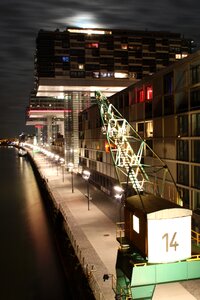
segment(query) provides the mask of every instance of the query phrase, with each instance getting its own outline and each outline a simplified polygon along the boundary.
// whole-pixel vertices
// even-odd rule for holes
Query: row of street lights
[[[42,152],[45,156],[53,161],[55,161],[57,166],[57,175],[58,173],[58,167],[59,163],[62,168],[62,179],[64,183],[64,171],[66,166],[67,166],[68,169],[71,174],[71,190],[73,194],[74,192],[74,165],[71,161],[66,165],[65,163],[65,159],[56,154],[53,153],[41,147],[35,146],[31,144],[26,144],[26,146],[28,146],[32,148],[34,152],[39,151],[37,152]],[[120,221],[121,219],[121,212],[125,198],[126,198],[124,189],[120,186],[114,186],[115,196],[115,197],[119,202],[120,200],[120,211],[119,213],[120,217]],[[90,210],[90,202],[92,199],[90,195],[90,187],[89,180],[91,173],[87,170],[83,170],[82,174],[82,178],[87,182],[87,192],[85,195],[88,200],[87,202],[88,206],[88,210]]]
[[[74,192],[74,164],[71,162],[70,162],[66,165],[65,164],[65,159],[61,157],[57,154],[55,154],[48,150],[38,146],[31,144],[25,143],[25,146],[32,148],[33,152],[40,152],[42,153],[48,158],[55,162],[57,167],[57,176],[58,174],[58,169],[59,163],[62,168],[62,180],[64,183],[64,174],[65,166],[66,166],[71,174],[71,190],[73,194]],[[82,177],[87,183],[87,192],[86,196],[88,200],[88,210],[90,210],[90,200],[92,200],[91,195],[90,197],[89,183],[89,179],[91,174],[88,170],[84,170],[82,173]]]

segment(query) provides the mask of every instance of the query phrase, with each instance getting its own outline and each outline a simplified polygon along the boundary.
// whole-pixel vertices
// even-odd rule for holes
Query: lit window
[[[89,35],[92,34],[103,34],[101,35],[106,34],[112,34],[112,31],[97,30],[95,29],[67,29],[69,32],[74,33],[84,33]]]
[[[102,72],[101,71],[100,76],[104,78],[107,77],[113,77],[113,72]]]
[[[135,78],[136,79],[137,78],[137,74],[132,72],[129,72],[129,78]]]
[[[95,78],[99,78],[100,77],[100,73],[98,72],[93,72],[93,77]]]
[[[116,78],[128,78],[128,73],[116,72],[114,74],[115,79]]]
[[[99,44],[97,43],[87,43],[86,46],[88,48],[99,48]]]
[[[181,59],[181,54],[176,54],[175,57],[177,59]]]
[[[101,71],[100,76],[105,78],[106,76],[107,78],[107,72],[102,72]]]
[[[153,96],[153,91],[152,86],[147,86],[146,93],[146,99],[148,100],[152,100]]]
[[[62,59],[63,62],[69,62],[69,56],[63,56]]]
[[[142,103],[140,102],[144,102],[144,92],[143,88],[139,89],[137,91],[137,102]]]
[[[133,230],[139,234],[140,230],[140,229],[139,226],[140,228],[139,223],[139,218],[137,216],[133,215]]]
[[[82,70],[84,69],[84,65],[83,64],[79,64],[78,67],[81,71]]]
[[[113,144],[108,144],[108,142],[105,142],[105,152],[108,153],[111,151],[113,150],[111,149],[116,149],[116,146]]]
[[[113,72],[108,72],[107,75],[107,77],[113,77],[114,73],[113,75]]]
[[[105,149],[106,153],[109,153],[110,151],[110,147],[108,143],[106,141],[105,143]]]
[[[187,53],[183,53],[182,56],[182,58],[184,58],[188,56],[188,54]]]
[[[151,121],[147,122],[145,122],[145,136],[148,137],[152,137],[153,135],[153,122]]]
[[[122,44],[121,47],[121,49],[126,50],[128,49],[128,45],[126,44]]]
[[[175,57],[177,59],[182,59],[188,56],[188,54],[187,53],[184,53],[180,54],[176,54]]]

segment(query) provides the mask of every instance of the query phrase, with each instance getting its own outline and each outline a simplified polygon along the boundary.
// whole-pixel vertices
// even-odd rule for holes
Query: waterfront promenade
[[[64,173],[61,167],[50,163],[41,153],[35,153],[33,157],[39,171],[46,182],[50,192],[54,200],[56,207],[59,208],[66,220],[66,225],[67,233],[70,239],[87,277],[91,288],[96,299],[102,299],[110,300],[115,298],[115,294],[112,288],[115,271],[115,266],[117,255],[117,250],[119,245],[116,239],[116,226],[114,222],[95,205],[90,201],[89,211],[88,208],[88,200],[84,193],[76,188],[76,181],[74,177],[74,192],[72,193],[71,173]],[[105,281],[103,279],[103,274],[110,274],[109,279]],[[83,182],[85,189],[86,191],[86,183]],[[111,214],[115,215],[114,210]],[[101,196],[104,195],[101,191]],[[118,213],[116,209],[116,214]]]
[[[72,192],[72,187],[71,174],[55,164],[50,162],[43,154],[38,152],[34,154],[33,158],[42,177],[45,181],[56,207],[61,211],[66,221],[66,230],[87,278],[94,295],[97,300],[110,300],[115,299],[115,294],[113,288],[115,285],[115,266],[119,244],[116,240],[116,221],[119,221],[119,206],[110,199],[110,204],[106,201],[107,196],[102,192],[92,188],[90,189],[91,193],[92,201],[91,200],[88,211],[88,200],[84,193],[86,192],[86,184],[80,176],[74,175],[73,187],[75,192]],[[166,284],[156,286],[155,292],[153,298],[155,300],[165,300],[169,299],[191,300],[200,299],[200,279],[189,282]],[[103,274],[109,274],[109,279],[105,281],[103,279]]]

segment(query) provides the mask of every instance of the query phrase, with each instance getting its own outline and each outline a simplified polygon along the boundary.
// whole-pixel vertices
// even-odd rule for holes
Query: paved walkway
[[[115,275],[115,265],[117,256],[118,244],[116,240],[116,223],[119,219],[119,204],[111,202],[115,200],[109,199],[103,192],[91,187],[91,195],[93,199],[90,202],[88,211],[88,200],[84,193],[86,190],[86,183],[78,176],[74,175],[74,192],[72,193],[71,174],[64,174],[62,168],[50,164],[42,154],[36,152],[34,159],[42,176],[46,181],[50,191],[52,193],[55,203],[60,209],[65,217],[66,221],[66,230],[85,271],[88,276],[88,280],[96,298],[100,300],[111,300],[116,298],[112,286],[112,276],[104,282],[103,275],[108,274]],[[163,300],[168,299],[189,300],[200,299],[200,280],[194,280],[190,282],[166,284],[158,285],[155,290],[153,300]]]

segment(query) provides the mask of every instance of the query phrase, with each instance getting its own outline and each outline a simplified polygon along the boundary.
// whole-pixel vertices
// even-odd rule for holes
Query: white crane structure
[[[132,186],[136,194],[148,193],[164,197],[164,187],[166,182],[170,183],[176,186],[175,183],[167,166],[149,146],[146,142],[130,124],[99,90],[96,94],[96,99],[99,107],[102,123],[102,131],[106,136],[112,158],[120,185],[127,185]],[[144,155],[147,150],[150,155],[146,156]]]

